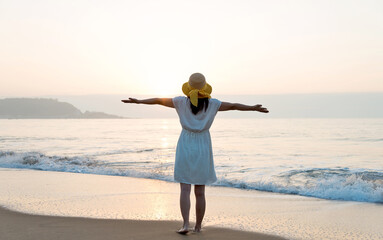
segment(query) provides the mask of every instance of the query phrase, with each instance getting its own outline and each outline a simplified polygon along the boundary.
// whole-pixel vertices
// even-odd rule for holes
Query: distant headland
[[[77,108],[71,104],[65,102],[61,102],[56,99],[40,98],[6,98],[4,99],[0,99],[0,119],[120,119],[125,118],[120,116],[108,114],[101,112],[94,112],[88,111],[82,112]]]

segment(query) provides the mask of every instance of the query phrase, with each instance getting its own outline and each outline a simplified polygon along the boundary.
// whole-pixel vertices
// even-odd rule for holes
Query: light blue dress
[[[190,102],[189,98],[181,96],[172,99],[174,105],[180,120],[182,130],[177,145],[174,172],[174,178],[176,182],[198,185],[204,185],[213,183],[217,180],[214,165],[211,139],[209,130],[219,109],[221,103],[218,99],[210,98],[207,110],[203,109],[195,115],[191,112]]]

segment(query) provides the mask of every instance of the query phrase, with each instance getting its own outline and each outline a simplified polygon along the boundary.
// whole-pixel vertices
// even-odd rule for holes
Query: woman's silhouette
[[[175,165],[174,170],[174,180],[180,183],[181,190],[180,197],[180,206],[183,219],[183,227],[176,232],[182,234],[186,234],[189,230],[190,195],[191,185],[195,185],[194,189],[196,200],[196,224],[194,228],[195,233],[201,231],[202,222],[204,215],[206,206],[205,195],[205,185],[213,183],[217,180],[214,168],[213,155],[210,134],[209,130],[218,111],[238,110],[243,111],[256,111],[268,113],[268,110],[260,105],[251,106],[237,103],[222,102],[217,99],[211,98],[212,87],[206,81],[204,76],[199,73],[195,73],[190,76],[189,81],[183,84],[182,90],[186,97],[182,96],[171,98],[153,98],[140,100],[133,98],[121,101],[125,103],[148,104],[157,104],[176,109],[178,115],[182,126],[182,130],[177,144]]]

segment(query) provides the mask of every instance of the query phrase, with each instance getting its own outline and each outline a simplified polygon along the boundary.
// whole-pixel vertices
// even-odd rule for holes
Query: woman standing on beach
[[[190,195],[192,183],[195,186],[194,189],[196,200],[196,224],[194,228],[194,232],[199,232],[201,228],[206,206],[205,195],[205,185],[213,183],[217,180],[214,168],[213,155],[210,134],[209,130],[218,111],[238,110],[243,111],[256,111],[268,113],[268,110],[260,105],[249,106],[237,103],[221,102],[217,99],[211,98],[212,87],[206,81],[204,76],[199,73],[195,73],[190,76],[189,81],[183,84],[182,90],[186,97],[181,96],[173,98],[153,98],[140,100],[133,98],[129,98],[129,100],[121,100],[125,103],[148,104],[157,104],[176,109],[178,115],[182,126],[182,131],[177,144],[175,165],[174,170],[174,180],[180,183],[181,190],[180,197],[180,206],[183,219],[183,227],[176,232],[186,234],[189,230]]]

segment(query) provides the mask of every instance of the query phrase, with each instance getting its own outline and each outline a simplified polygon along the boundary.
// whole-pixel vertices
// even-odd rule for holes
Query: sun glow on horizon
[[[0,96],[84,95],[91,94],[116,94],[125,93],[168,97],[182,94],[181,88],[192,73],[199,72],[205,75],[207,82],[212,85],[214,94],[269,94],[355,92],[370,92],[383,91],[382,70],[383,55],[379,50],[383,48],[383,32],[379,23],[383,21],[382,9],[383,2],[375,1],[285,1],[281,0],[271,1],[221,1],[217,0],[205,1],[168,0],[164,1],[90,1],[79,0],[74,4],[61,1],[37,0],[1,1],[0,16],[0,26],[4,37],[0,39],[0,87]]]

